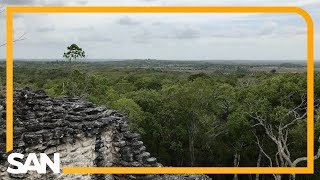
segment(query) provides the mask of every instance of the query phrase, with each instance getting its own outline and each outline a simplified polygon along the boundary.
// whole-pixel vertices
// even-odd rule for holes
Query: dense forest
[[[306,166],[304,159],[306,152],[306,72],[297,73],[289,72],[282,73],[275,71],[252,71],[244,70],[245,65],[229,65],[233,70],[215,72],[207,73],[201,72],[201,67],[194,71],[176,71],[169,68],[142,68],[125,66],[117,67],[117,62],[105,63],[31,62],[15,62],[14,73],[14,88],[28,86],[34,89],[44,89],[50,96],[78,96],[91,102],[124,112],[128,117],[131,128],[140,133],[147,149],[165,166],[210,166],[221,167],[225,166],[248,167],[298,167]],[[306,179],[313,180],[320,179],[320,171],[315,168],[315,175],[255,175],[215,175],[213,179],[257,179]],[[315,73],[315,153],[317,153],[320,133],[319,108],[320,98],[320,73]],[[2,85],[5,85],[5,65],[3,62],[0,66]],[[319,159],[314,166],[320,166]]]

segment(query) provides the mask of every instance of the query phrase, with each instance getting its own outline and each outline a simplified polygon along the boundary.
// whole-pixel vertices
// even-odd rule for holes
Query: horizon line
[[[134,61],[135,60],[140,60],[159,61],[307,61],[303,59],[167,59],[147,58],[91,58],[85,59],[87,58],[83,58],[81,59],[76,59],[76,61],[96,60],[109,61],[130,60]],[[30,61],[34,60],[41,61],[55,61],[60,60],[69,61],[68,59],[60,58],[14,58],[15,60],[20,61]],[[7,58],[1,57],[0,56],[0,61],[5,61],[6,59]],[[314,61],[320,61],[320,59],[314,59]]]

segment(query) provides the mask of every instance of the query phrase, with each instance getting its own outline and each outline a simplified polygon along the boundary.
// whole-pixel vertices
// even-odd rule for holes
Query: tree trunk
[[[240,162],[240,153],[239,155],[237,151],[234,155],[234,167],[238,167]],[[236,174],[234,174],[233,180],[238,180],[238,175]]]
[[[257,161],[257,167],[260,167],[262,156],[262,152],[260,149]],[[257,174],[256,175],[255,180],[259,180],[260,177],[259,176],[261,175]]]
[[[278,174],[274,175],[275,180],[281,180],[282,179],[282,175],[281,175]]]
[[[193,118],[192,119],[190,122],[190,124],[188,129],[189,133],[188,131],[189,139],[189,144],[190,160],[190,165],[193,166],[195,165],[195,157],[194,146],[195,130],[195,122]]]
[[[236,174],[234,174],[233,180],[238,180],[238,175]]]
[[[62,94],[66,93],[65,92],[65,83],[63,81],[62,86]]]

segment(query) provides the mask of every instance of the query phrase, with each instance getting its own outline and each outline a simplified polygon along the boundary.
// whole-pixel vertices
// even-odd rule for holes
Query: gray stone
[[[113,145],[117,147],[122,147],[126,145],[126,142],[124,141],[120,141],[118,142],[114,142]]]
[[[89,103],[75,97],[56,97],[54,98],[47,96],[43,90],[32,91],[29,87],[14,90],[14,152],[25,153],[36,152],[46,152],[51,159],[54,153],[60,153],[61,165],[74,167],[125,166],[138,167],[142,166],[147,167],[162,167],[162,164],[158,163],[156,158],[150,157],[150,153],[146,152],[146,148],[140,140],[140,135],[130,131],[126,116],[122,113]],[[44,175],[33,172],[26,174],[20,174],[16,175],[5,173],[8,165],[6,161],[9,154],[5,153],[5,125],[0,125],[0,179],[33,179],[37,180],[44,179],[114,179],[171,179],[176,180],[185,179],[204,180],[211,179],[206,176],[200,175],[100,175],[75,175],[55,174],[49,173]],[[5,88],[0,93],[0,117],[4,116],[6,112],[5,99]],[[0,124],[5,124],[5,119],[0,118]]]
[[[157,162],[156,158],[152,157],[147,159],[146,158],[146,162],[149,164],[156,164]]]

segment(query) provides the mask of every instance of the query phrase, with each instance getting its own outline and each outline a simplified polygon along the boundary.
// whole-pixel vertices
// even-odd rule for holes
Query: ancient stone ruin
[[[129,130],[128,121],[125,115],[116,111],[84,101],[78,98],[70,97],[50,97],[42,90],[33,91],[28,88],[14,90],[14,148],[13,152],[26,153],[44,153],[51,155],[56,152],[60,153],[61,163],[61,167],[157,167],[161,168],[162,164],[158,163],[156,158],[151,156],[140,139],[140,135]],[[0,163],[0,179],[81,179],[188,179],[211,179],[207,176],[203,175],[96,175],[70,175],[49,173],[45,175],[40,175],[30,171],[26,174],[10,174],[6,171],[8,166],[7,159],[8,154],[5,153],[5,127],[6,113],[5,90],[2,90],[0,96],[0,146],[1,150]]]

